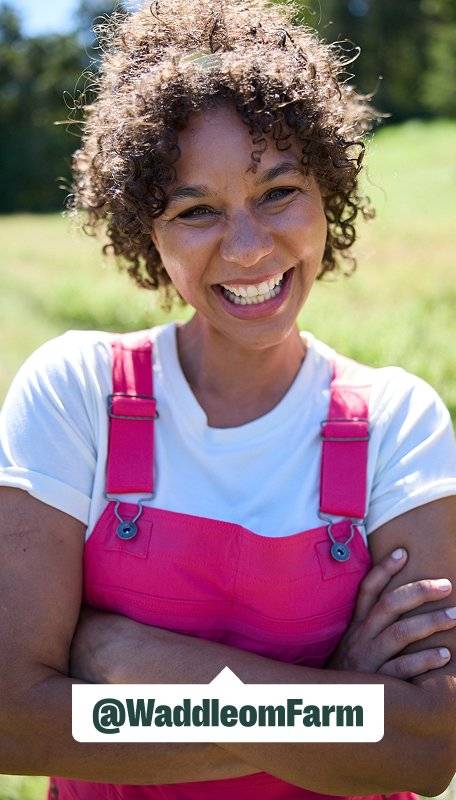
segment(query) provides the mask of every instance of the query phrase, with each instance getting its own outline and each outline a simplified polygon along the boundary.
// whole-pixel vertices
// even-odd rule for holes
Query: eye
[[[212,208],[205,206],[196,206],[178,214],[176,218],[189,219],[196,219],[211,215],[216,213]]]
[[[267,201],[275,201],[279,200],[284,199],[290,195],[298,191],[297,187],[279,187],[269,191],[265,194],[263,199]]]

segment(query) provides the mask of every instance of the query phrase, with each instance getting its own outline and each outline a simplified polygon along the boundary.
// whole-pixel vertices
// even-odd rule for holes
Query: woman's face
[[[242,347],[261,348],[276,345],[285,339],[293,328],[297,316],[308,295],[321,264],[326,240],[327,226],[319,187],[313,177],[306,176],[299,160],[299,149],[295,144],[285,151],[278,151],[271,137],[256,174],[249,170],[254,146],[246,126],[231,106],[221,106],[214,110],[193,115],[187,127],[178,137],[181,156],[176,164],[176,180],[168,189],[169,202],[163,214],[153,222],[152,238],[171,280],[184,299],[196,309],[199,324],[216,331]]]

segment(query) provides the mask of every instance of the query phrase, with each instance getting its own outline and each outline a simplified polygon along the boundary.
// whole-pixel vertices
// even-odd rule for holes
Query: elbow
[[[454,676],[445,675],[436,680],[429,680],[428,686],[432,693],[435,702],[434,707],[434,712],[427,728],[427,751],[424,763],[428,765],[429,775],[424,777],[424,783],[419,793],[429,797],[433,797],[445,792],[455,775],[456,771],[456,680]]]
[[[433,796],[444,793],[455,776],[456,770],[456,720],[453,716],[452,723],[452,729],[447,735],[437,742],[434,749],[438,753],[434,753],[435,765],[433,787],[434,791],[429,793],[428,796]]]
[[[42,676],[33,684],[29,675],[22,674],[22,680],[0,681],[0,774],[19,775],[46,775],[43,759],[52,745],[49,735],[48,718],[46,713],[47,703],[41,696],[34,697],[34,688],[45,682]]]
[[[21,752],[27,751],[29,743],[25,735],[26,727],[26,712],[25,707],[15,700],[13,700],[0,690],[2,700],[0,704],[0,774],[21,774],[18,769],[18,764]]]
[[[408,790],[427,797],[434,797],[440,795],[446,791],[456,772],[456,724],[453,731],[443,736],[434,736],[430,738],[420,755],[421,768],[417,770],[413,788]]]
[[[411,790],[426,797],[435,797],[444,793],[448,788],[455,774],[456,766],[454,763],[450,764],[448,762],[440,765],[438,769],[434,767],[429,766],[429,774],[422,778],[418,785]]]
[[[358,794],[379,794],[383,796],[399,794],[403,792],[410,792],[428,798],[437,797],[446,791],[454,776],[456,768],[454,761],[449,759],[444,742],[437,741],[425,750],[417,747],[413,759],[409,759],[407,767],[404,759],[400,757],[391,773],[387,776],[388,771],[384,763],[381,777],[377,774],[368,785],[364,784],[356,790]]]
[[[407,762],[408,785],[404,786],[404,775],[400,775],[401,787],[392,791],[411,791],[427,797],[435,797],[445,792],[454,777],[456,768],[456,676],[452,674],[437,674],[427,673],[414,679],[412,683],[419,688],[418,702],[413,714],[407,721],[407,735],[401,737],[402,760]],[[397,741],[392,752],[397,753]]]

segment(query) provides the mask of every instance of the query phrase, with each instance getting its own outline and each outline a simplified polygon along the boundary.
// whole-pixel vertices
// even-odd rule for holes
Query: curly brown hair
[[[337,45],[324,43],[308,26],[292,24],[297,10],[291,3],[272,5],[263,0],[159,0],[150,6],[148,1],[135,13],[116,13],[97,30],[103,52],[94,101],[86,106],[82,143],[73,158],[74,184],[69,200],[70,210],[86,212],[85,230],[94,235],[101,224],[109,240],[103,251],[113,253],[140,287],[162,289],[169,304],[174,289],[150,236],[151,220],[161,214],[167,205],[167,187],[175,178],[175,164],[179,157],[178,134],[186,126],[190,114],[212,108],[222,102],[233,102],[242,121],[248,126],[252,140],[251,169],[255,171],[267,144],[266,136],[270,133],[279,151],[288,148],[291,136],[300,145],[302,165],[315,176],[323,195],[328,234],[319,277],[345,263],[345,272],[351,272],[356,264],[349,250],[356,238],[354,223],[360,211],[364,219],[374,215],[369,199],[358,194],[358,177],[365,148],[363,136],[381,116],[370,104],[371,97],[358,94],[347,82],[347,54]]]

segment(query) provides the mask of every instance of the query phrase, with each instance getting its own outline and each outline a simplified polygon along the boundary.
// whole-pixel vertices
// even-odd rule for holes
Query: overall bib
[[[322,453],[319,513],[325,525],[278,538],[259,535],[237,524],[128,503],[116,499],[120,494],[152,495],[154,480],[154,426],[157,415],[152,382],[152,344],[146,331],[116,338],[113,342],[113,394],[108,398],[109,442],[106,477],[107,504],[84,548],[84,603],[101,610],[118,613],[142,623],[201,638],[220,642],[278,660],[322,669],[350,623],[359,584],[373,563],[359,527],[365,516],[368,443],[368,386],[355,381],[369,377],[369,370],[339,356],[334,366],[327,420],[322,423]],[[329,796],[302,789],[262,771],[245,777],[175,784],[140,786],[105,784],[51,777],[48,800],[290,800],[324,800]],[[405,792],[388,796],[397,800],[416,800],[415,794]],[[330,523],[331,517],[344,517],[342,522]]]

